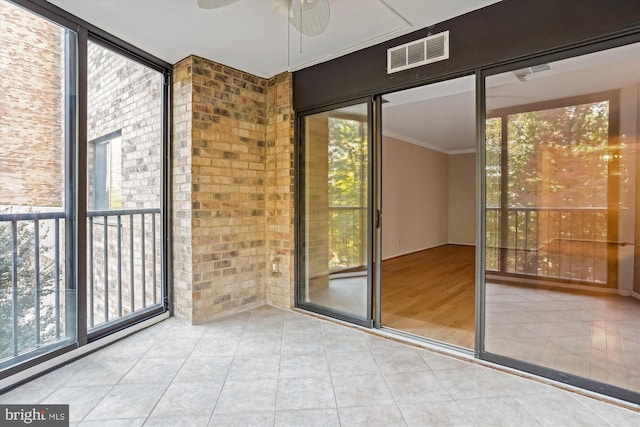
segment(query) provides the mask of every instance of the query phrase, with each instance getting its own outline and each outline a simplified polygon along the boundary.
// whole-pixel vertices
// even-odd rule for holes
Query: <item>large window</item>
[[[487,120],[488,184],[487,211],[488,269],[502,275],[520,275],[543,280],[555,279],[578,284],[615,287],[617,262],[608,262],[609,242],[617,241],[618,199],[617,181],[619,175],[618,148],[616,144],[617,111],[610,108],[618,102],[616,92],[546,102],[542,104],[521,106],[492,112],[492,117]],[[507,191],[500,191],[503,184]],[[502,157],[494,153],[506,153]]]
[[[44,17],[29,10],[31,2],[0,0],[0,380],[39,362],[166,310],[166,268],[165,207],[167,202],[164,169],[167,121],[167,87],[164,83],[169,65],[163,64],[140,51],[133,53],[97,36],[83,23],[73,24],[70,16],[60,16],[46,7],[37,7]]]
[[[92,143],[94,152],[93,172],[89,177],[89,181],[93,183],[93,207],[98,210],[118,209],[122,207],[122,157],[121,132],[119,131],[114,134],[99,138]]]
[[[64,184],[70,179],[68,154],[75,132],[70,126],[69,113],[73,111],[74,71],[69,65],[77,40],[76,33],[1,0],[0,8],[0,370],[34,356],[76,342],[76,289],[73,280],[72,264],[65,263],[65,258],[73,252],[71,207],[73,202]]]
[[[162,243],[161,211],[162,193],[162,103],[163,73],[91,40],[88,45],[88,107],[87,184],[88,200],[93,202],[93,206],[89,205],[88,220],[88,286],[87,299],[88,317],[87,322],[90,329],[100,327],[136,313],[163,305],[164,296],[161,279],[162,263],[161,251]]]

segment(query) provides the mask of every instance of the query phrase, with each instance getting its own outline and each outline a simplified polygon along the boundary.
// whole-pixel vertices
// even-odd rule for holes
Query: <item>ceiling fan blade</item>
[[[328,0],[291,0],[289,14],[289,22],[301,33],[308,36],[316,36],[320,34],[327,28],[330,18],[330,9]]]
[[[288,17],[289,15],[289,10],[290,0],[271,0],[271,12],[280,15],[284,17]]]
[[[236,2],[238,0],[197,0],[197,4],[199,8],[204,9],[216,9],[224,7]]]

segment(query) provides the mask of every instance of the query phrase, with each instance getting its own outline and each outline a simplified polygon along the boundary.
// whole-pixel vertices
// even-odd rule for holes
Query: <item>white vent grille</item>
[[[431,63],[448,59],[449,57],[449,31],[445,31],[422,39],[391,48],[387,50],[387,72],[388,74]]]

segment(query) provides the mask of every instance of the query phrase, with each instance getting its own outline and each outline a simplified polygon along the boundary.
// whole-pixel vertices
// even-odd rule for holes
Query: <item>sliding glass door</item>
[[[381,322],[384,327],[458,347],[472,350],[475,336],[475,254],[476,224],[475,217],[476,159],[475,76],[465,76],[384,95],[385,102],[382,106],[381,155],[381,209],[383,216],[381,239]]]
[[[299,305],[310,310],[370,326],[371,313],[372,215],[370,210],[372,193],[371,182],[371,130],[369,124],[371,101],[342,106],[332,110],[306,114],[301,120],[300,134],[302,141],[299,190],[300,198],[300,228],[301,232],[299,272]]]
[[[640,166],[637,150],[640,97],[640,44],[636,43],[586,55],[501,72],[486,77],[485,172],[486,193],[484,213],[486,222],[484,358],[634,401],[640,396],[640,370],[637,362],[640,355],[640,286],[638,241],[640,225],[638,181]]]

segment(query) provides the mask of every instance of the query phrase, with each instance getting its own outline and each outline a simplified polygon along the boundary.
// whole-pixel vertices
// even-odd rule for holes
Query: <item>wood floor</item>
[[[475,248],[470,246],[447,245],[384,261],[382,265],[382,325],[392,328],[470,349],[474,348],[475,292]]]

